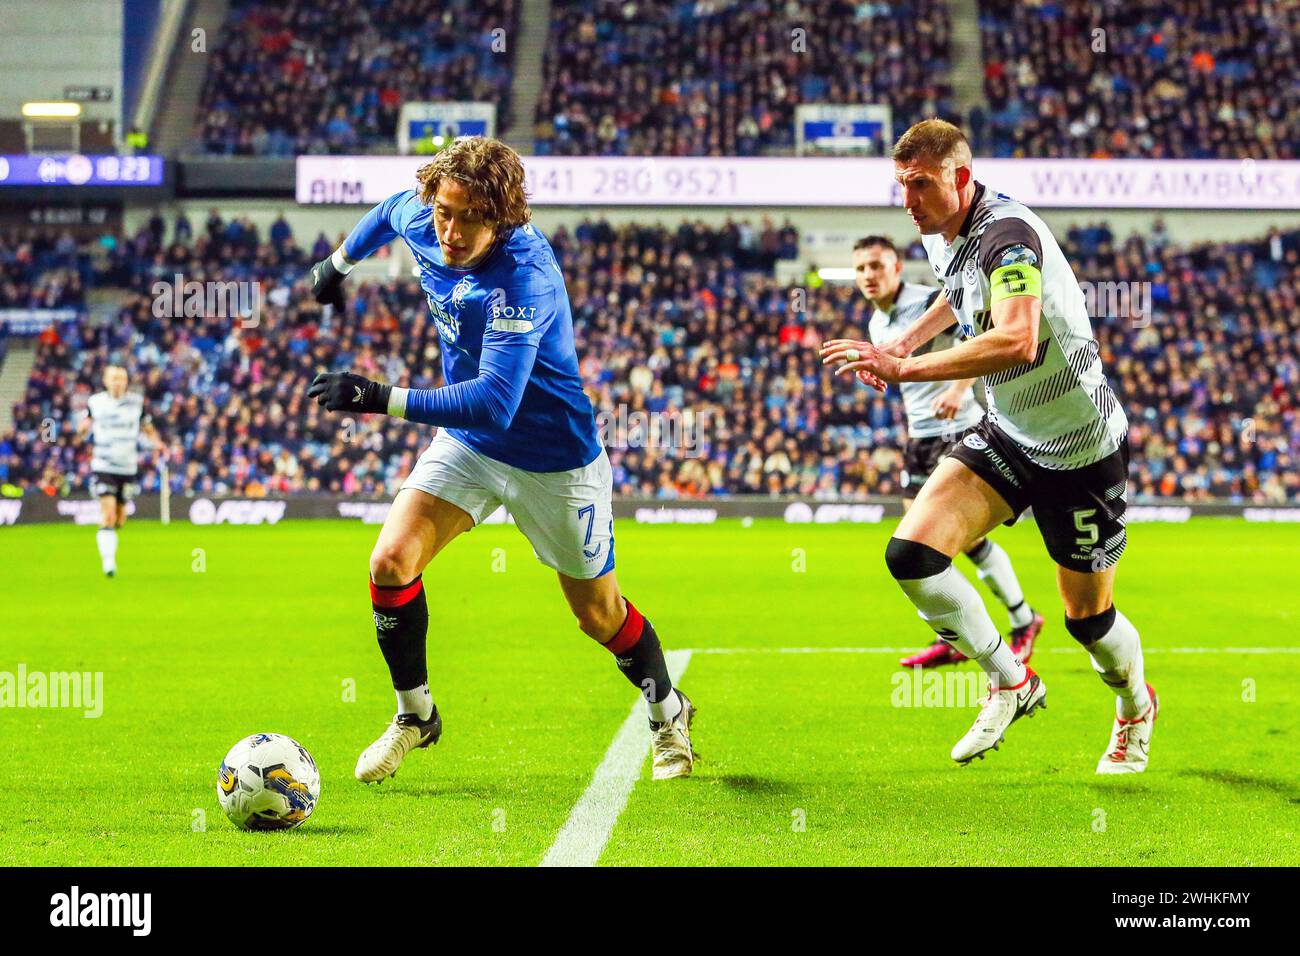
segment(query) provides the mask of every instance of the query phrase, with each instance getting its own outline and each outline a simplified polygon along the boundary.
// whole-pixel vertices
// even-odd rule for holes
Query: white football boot
[[[425,748],[437,742],[442,732],[441,719],[436,706],[428,721],[420,721],[416,714],[404,714],[396,716],[380,737],[363,751],[358,760],[355,770],[356,779],[364,783],[381,782],[389,776],[394,776],[408,752],[417,748]]]
[[[1032,716],[1035,710],[1041,707],[1045,709],[1045,686],[1032,669],[1026,668],[1026,678],[1016,687],[994,691],[991,684],[989,694],[981,704],[980,712],[971,729],[956,743],[951,752],[952,759],[963,765],[978,757],[982,759],[988,750],[997,749],[1007,728],[1022,716]]]
[[[681,709],[672,721],[650,722],[653,763],[653,779],[659,780],[690,776],[696,756],[692,748],[690,737],[690,728],[696,709],[690,699],[679,690],[674,689],[681,702]]]
[[[1151,702],[1145,712],[1137,718],[1127,719],[1116,716],[1107,751],[1098,763],[1096,773],[1103,774],[1139,773],[1147,769],[1150,737],[1158,712],[1158,697],[1149,682],[1146,686]]]

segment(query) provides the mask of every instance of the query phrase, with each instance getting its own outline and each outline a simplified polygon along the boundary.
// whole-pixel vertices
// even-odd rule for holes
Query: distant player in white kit
[[[143,398],[139,393],[128,393],[128,374],[124,367],[110,366],[104,372],[105,390],[94,395],[88,401],[86,416],[78,423],[78,436],[92,435],[92,493],[100,500],[101,518],[97,541],[103,572],[111,578],[116,575],[117,531],[126,523],[127,509],[138,473],[139,437],[142,431],[159,449],[162,444],[157,432],[144,414]]]
[[[955,381],[901,382],[899,388],[906,412],[908,437],[904,452],[903,505],[906,512],[943,456],[970,429],[979,423],[984,411],[975,400],[973,387],[979,379],[968,378]],[[902,264],[892,240],[875,234],[856,241],[852,254],[856,289],[875,307],[868,324],[868,339],[881,346],[900,337],[942,294],[939,288],[901,280]],[[976,568],[979,576],[1008,611],[1011,650],[1023,664],[1028,662],[1045,619],[1026,600],[1008,554],[987,536],[982,536],[963,551]],[[964,661],[966,656],[949,643],[937,637],[931,645],[899,661],[905,667],[932,667]],[[958,330],[955,323],[915,351],[920,354],[951,348],[956,344]]]

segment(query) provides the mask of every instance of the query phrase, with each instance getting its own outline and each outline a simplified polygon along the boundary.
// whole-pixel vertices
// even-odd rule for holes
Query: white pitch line
[[[639,696],[594,774],[590,783],[576,803],[540,865],[544,867],[573,867],[594,866],[599,859],[616,823],[638,780],[649,749],[649,737],[645,704]],[[666,663],[675,685],[684,673],[691,658],[691,650],[666,651]]]
[[[702,654],[893,654],[914,652],[919,648],[913,647],[768,647],[751,648],[739,647],[695,648],[688,653]],[[1300,647],[1289,646],[1267,647],[1229,647],[1217,648],[1195,647],[1180,647],[1164,648],[1143,646],[1144,653],[1198,654],[1300,654]],[[1036,653],[1078,654],[1081,648],[1062,647],[1041,649]]]

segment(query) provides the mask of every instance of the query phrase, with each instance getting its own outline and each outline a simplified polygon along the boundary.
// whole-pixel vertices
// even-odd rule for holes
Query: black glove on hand
[[[345,275],[334,266],[330,255],[312,266],[310,274],[314,299],[318,304],[328,304],[342,311],[346,305],[342,286]]]
[[[330,411],[346,411],[358,413],[373,413],[386,414],[392,387],[375,382],[350,372],[318,373],[307,392],[309,398],[316,398],[318,404]]]

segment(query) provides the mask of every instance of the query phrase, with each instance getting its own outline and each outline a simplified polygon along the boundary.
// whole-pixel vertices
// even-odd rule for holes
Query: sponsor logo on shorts
[[[988,445],[987,441],[977,434],[973,433],[963,437],[962,443],[973,450],[981,452],[984,456],[1010,484],[1020,488],[1021,484],[1014,472],[1004,459]]]

